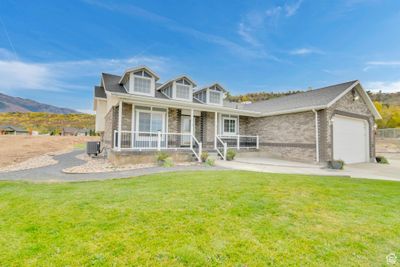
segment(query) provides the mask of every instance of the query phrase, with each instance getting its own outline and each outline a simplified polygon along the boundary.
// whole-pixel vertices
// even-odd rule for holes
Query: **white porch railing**
[[[216,136],[215,137],[216,142],[216,146],[215,148],[223,160],[226,160],[227,148],[227,144],[221,140],[221,139],[218,135]]]
[[[202,143],[197,140],[194,136],[189,133],[175,133],[153,132],[129,131],[121,131],[121,141],[118,140],[119,134],[116,129],[114,132],[114,148],[118,150],[137,150],[141,151],[146,150],[157,150],[157,151],[170,149],[171,150],[191,150],[198,160],[201,161]]]
[[[259,149],[259,136],[241,135],[231,135],[227,136],[218,136],[222,142],[226,143],[228,148],[234,148],[238,150],[243,149],[251,149],[251,148],[255,149]]]

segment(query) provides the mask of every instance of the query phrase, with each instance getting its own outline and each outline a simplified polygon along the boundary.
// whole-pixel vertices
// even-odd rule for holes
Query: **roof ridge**
[[[307,91],[303,91],[296,93],[282,96],[270,98],[265,100],[254,102],[248,105],[250,105],[258,103],[265,103],[269,101],[273,101],[278,99],[296,97],[294,96],[298,97],[299,95],[303,95],[307,93],[316,92],[337,86],[340,86],[346,84],[353,84],[356,82],[358,82],[358,80],[353,80],[345,82],[344,82],[327,86],[309,90]]]

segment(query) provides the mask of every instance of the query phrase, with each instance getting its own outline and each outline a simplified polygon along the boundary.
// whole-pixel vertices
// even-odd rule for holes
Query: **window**
[[[204,89],[203,91],[197,92],[194,96],[195,98],[203,102],[204,104],[206,101],[206,92]]]
[[[223,121],[223,135],[235,135],[236,133],[236,121],[238,121],[234,118],[224,118]]]
[[[186,85],[178,84],[176,84],[176,97],[179,98],[186,99],[190,99],[190,87]]]
[[[159,131],[164,132],[165,119],[164,112],[148,111],[139,111],[137,112],[136,121],[136,127],[137,131],[142,132],[157,132]]]
[[[150,78],[138,77],[135,76],[134,79],[134,90],[135,92],[144,93],[151,93],[151,80]]]
[[[138,130],[141,132],[150,132],[151,130],[151,113],[143,112],[139,112],[138,115],[139,118],[138,123]]]
[[[216,91],[209,91],[209,102],[213,104],[220,104],[221,102],[221,96],[220,92]]]
[[[172,96],[172,86],[169,86],[163,90],[164,94],[171,98]]]
[[[162,113],[152,113],[151,123],[151,132],[159,132],[157,131],[163,132],[163,119],[164,117]]]

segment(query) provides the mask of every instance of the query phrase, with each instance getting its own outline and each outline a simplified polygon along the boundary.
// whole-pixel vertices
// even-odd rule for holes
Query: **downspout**
[[[317,162],[321,161],[319,159],[319,136],[318,119],[318,114],[316,110],[315,109],[311,110],[314,112],[315,116],[315,127],[316,143],[316,162]]]

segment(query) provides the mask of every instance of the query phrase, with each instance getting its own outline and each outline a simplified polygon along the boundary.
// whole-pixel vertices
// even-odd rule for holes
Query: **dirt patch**
[[[392,139],[386,138],[388,139],[381,138],[377,138],[376,141],[376,152],[377,154],[382,153],[400,153],[400,139]]]
[[[3,172],[17,171],[24,170],[52,165],[59,163],[55,159],[54,161],[53,156],[49,155],[42,155],[40,156],[34,157],[22,162],[13,164],[0,168],[0,173]]]
[[[84,143],[87,141],[95,140],[99,140],[99,137],[79,136],[4,136],[0,136],[0,168],[11,165],[14,165],[42,155],[53,155],[63,153],[72,150],[76,145]]]

